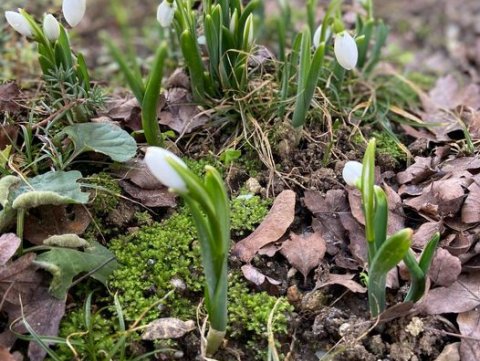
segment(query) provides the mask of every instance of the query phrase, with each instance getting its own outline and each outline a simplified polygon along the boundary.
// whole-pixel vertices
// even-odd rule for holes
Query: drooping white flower
[[[78,25],[84,17],[86,9],[86,0],[63,0],[62,9],[65,19],[70,26],[74,27]]]
[[[345,30],[335,35],[334,49],[335,55],[338,62],[341,66],[347,70],[351,70],[356,66],[358,59],[358,50],[356,42],[353,37]]]
[[[197,43],[200,45],[206,45],[207,43],[206,36],[204,35],[202,35],[197,38]]]
[[[174,18],[176,7],[176,5],[174,1],[167,0],[163,0],[160,4],[157,9],[157,20],[163,28],[169,27],[172,23]]]
[[[22,35],[23,35],[28,37],[33,35],[32,29],[30,25],[23,15],[17,12],[13,11],[6,11],[5,13],[5,17],[9,25],[16,31]]]
[[[358,184],[361,178],[363,165],[360,162],[356,161],[347,161],[343,169],[342,174],[344,181],[350,186],[358,186]]]
[[[158,147],[148,147],[144,160],[149,170],[161,183],[177,192],[182,193],[187,192],[187,186],[181,177],[169,163],[168,160],[174,161],[181,166],[187,168],[186,164],[177,156],[168,150]]]
[[[51,41],[55,41],[59,38],[60,34],[60,26],[58,22],[55,17],[51,14],[47,14],[44,18],[43,23],[43,31],[46,37]]]
[[[316,50],[320,45],[320,40],[322,29],[322,24],[320,24],[317,28],[314,34],[313,39],[313,44]],[[327,27],[327,28],[324,41],[325,40],[328,40],[331,35],[331,31],[330,27]]]

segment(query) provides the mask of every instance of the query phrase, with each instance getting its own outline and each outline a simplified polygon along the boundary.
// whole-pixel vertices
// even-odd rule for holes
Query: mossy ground
[[[175,317],[183,320],[196,319],[197,310],[203,295],[203,274],[196,232],[192,219],[187,208],[181,205],[177,212],[164,221],[143,227],[134,233],[116,238],[109,243],[109,248],[115,253],[120,265],[111,278],[109,285],[112,292],[117,293],[125,319],[129,325],[141,318],[139,325],[144,325],[158,318],[165,317]],[[263,292],[252,292],[238,271],[232,271],[229,280],[229,313],[230,321],[228,334],[231,339],[237,338],[250,344],[260,356],[266,349],[266,332],[269,315],[278,299]],[[232,214],[232,235],[240,236],[252,230],[267,214],[270,202],[257,196],[234,198],[231,202]],[[95,316],[99,321],[90,332],[95,333],[93,338],[100,347],[97,349],[112,347],[115,333],[115,312],[111,296],[98,300],[107,306]],[[77,333],[86,331],[83,310],[77,309],[67,315],[62,324],[60,335],[64,337],[75,334],[72,339],[82,339],[86,341],[89,337]],[[281,297],[273,328],[277,335],[287,334],[288,314],[293,310],[287,300]],[[71,356],[71,351],[63,345],[60,351]],[[138,332],[130,336],[130,341],[138,340]]]

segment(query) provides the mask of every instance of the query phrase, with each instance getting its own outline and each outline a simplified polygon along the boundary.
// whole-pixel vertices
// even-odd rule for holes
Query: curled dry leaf
[[[238,242],[233,248],[232,253],[244,262],[249,263],[257,253],[260,248],[277,241],[283,236],[293,222],[295,214],[295,209],[296,193],[290,190],[285,190],[277,196],[268,214],[258,228],[254,232],[244,239]]]
[[[359,266],[363,266],[367,259],[367,244],[364,233],[364,227],[355,220],[351,214],[340,214],[340,219],[344,228],[345,228],[348,234],[350,241],[348,247],[351,253],[356,259]]]
[[[415,248],[423,249],[424,247],[433,236],[437,232],[443,232],[443,225],[441,221],[439,222],[427,222],[422,224],[414,233],[413,238],[412,247]]]
[[[462,186],[462,180],[458,178],[453,178],[449,179],[436,181],[423,189],[422,195],[406,200],[405,204],[419,212],[433,218],[446,217],[454,216],[459,210],[464,200],[465,193]]]
[[[176,197],[174,193],[169,192],[167,188],[163,186],[156,189],[144,189],[126,181],[120,181],[119,184],[129,195],[138,200],[145,206],[150,207],[176,207]]]
[[[12,233],[7,233],[0,236],[0,266],[5,265],[8,261],[15,253],[21,243],[20,238],[16,234]]]
[[[173,339],[180,338],[186,334],[192,331],[196,328],[195,322],[192,320],[184,321],[174,318],[162,318],[156,320],[152,322],[147,325],[143,334],[142,335],[143,340]]]
[[[468,187],[469,193],[463,205],[461,212],[461,218],[462,222],[467,223],[476,223],[480,222],[480,186],[475,182]]]
[[[401,184],[409,183],[418,184],[432,175],[435,174],[432,163],[432,158],[428,157],[415,157],[415,162],[409,167],[404,171],[397,174],[397,181]]]
[[[343,286],[347,288],[351,291],[355,293],[364,293],[368,290],[355,281],[353,280],[354,274],[329,274],[328,279],[323,282],[318,282],[315,286],[315,290],[329,285],[339,285]]]
[[[436,285],[447,287],[456,281],[461,272],[462,268],[461,262],[459,258],[452,255],[446,250],[442,248],[438,248],[434,257],[428,274],[432,281]]]
[[[292,266],[301,272],[305,279],[306,279],[310,271],[319,265],[325,254],[326,250],[326,244],[324,239],[317,233],[309,233],[298,235],[291,233],[289,239],[283,243],[283,246],[280,252],[284,255]]]
[[[480,305],[480,275],[477,271],[476,273],[466,274],[461,274],[455,282],[448,287],[441,287],[430,290],[429,292],[421,303],[417,304],[416,308],[419,312],[429,314],[456,313],[460,313],[469,311]]]
[[[241,267],[242,272],[245,278],[257,286],[261,288],[270,285],[277,286],[281,284],[281,282],[267,276],[262,273],[256,268],[249,264],[246,264]]]
[[[91,222],[91,217],[83,205],[74,205],[72,206],[41,206],[31,210],[25,220],[25,226],[24,235],[25,239],[34,244],[41,245],[45,239],[53,235],[70,234],[75,234],[79,235],[83,234]]]
[[[480,360],[480,311],[476,310],[472,310],[467,312],[461,313],[457,316],[457,322],[459,326],[460,333],[465,337],[461,339],[460,352],[460,356],[462,361],[476,361]]]
[[[329,190],[324,197],[317,191],[305,191],[304,200],[305,205],[315,217],[312,221],[312,227],[315,232],[320,234],[326,240],[327,253],[331,255],[336,255],[342,247],[345,241],[345,235],[346,231],[342,224],[339,215],[343,213],[350,213],[345,190]]]

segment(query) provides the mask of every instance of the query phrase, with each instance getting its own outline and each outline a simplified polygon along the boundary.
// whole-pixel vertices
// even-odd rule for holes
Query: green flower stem
[[[365,152],[363,163],[361,182],[361,191],[362,195],[365,218],[366,238],[368,243],[374,242],[375,238],[374,219],[375,215],[374,210],[374,193],[375,171],[375,147],[376,143],[374,138],[369,143]]]

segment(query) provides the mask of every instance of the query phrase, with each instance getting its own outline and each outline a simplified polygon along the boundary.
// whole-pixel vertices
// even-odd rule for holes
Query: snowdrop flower
[[[336,35],[334,45],[334,50],[336,58],[338,62],[341,66],[347,70],[351,70],[356,66],[358,58],[358,50],[356,42],[353,38],[348,32],[344,30]]]
[[[55,17],[51,14],[47,14],[44,18],[43,23],[43,31],[46,37],[51,41],[55,41],[59,38],[60,34],[60,26],[58,22]]]
[[[357,187],[361,178],[363,165],[360,162],[356,161],[348,161],[345,165],[342,174],[344,181],[350,186],[352,186]]]
[[[206,37],[205,35],[202,35],[198,37],[197,40],[198,44],[201,45],[205,45],[207,44]]]
[[[30,25],[23,15],[17,12],[11,11],[6,11],[5,13],[5,17],[9,25],[16,31],[22,35],[27,36],[27,37],[32,36],[32,29]]]
[[[161,4],[158,6],[157,13],[157,20],[160,24],[161,26],[165,28],[170,26],[174,18],[176,7],[174,0],[163,0]]]
[[[74,27],[80,23],[84,16],[86,9],[86,0],[63,0],[62,9],[65,19],[70,26]]]
[[[148,147],[144,160],[149,170],[161,183],[179,193],[187,193],[187,188],[186,184],[180,176],[169,163],[169,161],[173,161],[183,167],[187,168],[186,164],[181,159],[171,152],[165,149],[158,147]]]
[[[320,24],[317,28],[314,34],[313,40],[313,44],[316,50],[320,45],[320,40],[322,29],[322,24]],[[331,35],[331,29],[328,27],[326,31],[325,38],[326,41]]]

